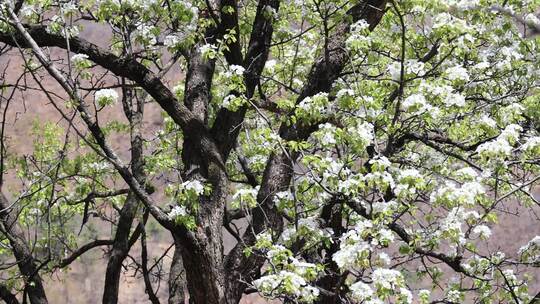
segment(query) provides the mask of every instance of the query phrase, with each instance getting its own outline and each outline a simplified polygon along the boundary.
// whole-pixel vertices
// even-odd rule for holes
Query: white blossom
[[[100,106],[110,105],[116,103],[118,98],[119,97],[117,92],[113,89],[102,89],[98,91],[94,94],[95,100]]]
[[[195,194],[200,195],[204,192],[204,184],[197,180],[191,180],[189,181],[184,182],[181,184],[181,188],[186,190],[189,191],[193,191]]]
[[[466,68],[459,65],[447,69],[445,72],[447,78],[452,81],[457,80],[465,81],[469,81],[469,75]]]
[[[481,237],[486,239],[490,237],[491,235],[491,230],[488,226],[484,225],[479,225],[475,227],[474,227],[472,231],[475,234]]]
[[[468,180],[474,180],[477,176],[478,178],[478,174],[473,168],[469,167],[465,167],[455,171],[455,175],[459,177],[461,177]]]
[[[84,62],[89,59],[89,56],[85,54],[76,54],[71,57],[71,62],[76,65],[81,63]]]
[[[528,138],[526,142],[519,148],[524,151],[528,151],[533,150],[540,147],[540,136],[535,136],[537,137],[532,137]]]
[[[277,292],[291,295],[303,301],[310,302],[317,298],[319,294],[319,290],[316,288],[308,284],[304,278],[293,272],[283,270],[278,273],[264,276],[252,282],[257,289],[265,294],[271,295]],[[284,287],[287,286],[287,289]]]
[[[448,106],[453,106],[462,107],[466,105],[466,101],[464,96],[458,93],[450,93],[445,99],[445,104]]]
[[[452,290],[447,293],[447,297],[448,301],[455,303],[461,303],[461,292],[457,290]]]
[[[392,269],[376,268],[373,273],[372,276],[373,283],[380,288],[385,288],[383,289],[391,290],[400,286],[403,279],[402,275],[399,271]]]
[[[168,35],[164,38],[163,43],[166,47],[171,49],[176,47],[182,42],[180,37],[179,37],[176,35]]]
[[[369,299],[374,296],[374,292],[369,285],[366,284],[360,281],[358,281],[350,286],[349,289],[351,293],[353,299],[359,302],[361,302]]]
[[[169,219],[174,220],[179,217],[185,216],[188,214],[186,209],[184,206],[180,206],[176,205],[178,206],[174,206],[168,214]]]
[[[523,246],[518,250],[518,254],[521,256],[521,260],[525,262],[538,262],[540,259],[540,236],[535,236],[534,238],[530,240],[527,244]]]
[[[399,81],[401,76],[401,63],[399,62],[394,62],[390,64],[389,64],[387,68],[387,70],[390,75],[392,79],[392,80]]]

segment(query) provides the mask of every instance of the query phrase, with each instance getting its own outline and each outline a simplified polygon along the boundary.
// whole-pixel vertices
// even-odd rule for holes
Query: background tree
[[[540,179],[540,107],[538,85],[538,40],[524,38],[538,28],[537,1],[295,0],[224,1],[128,0],[64,1],[50,0],[0,1],[0,39],[5,65],[1,98],[3,114],[0,176],[16,176],[20,182],[9,189],[1,178],[0,219],[2,268],[0,296],[6,303],[48,303],[43,278],[53,274],[96,247],[108,246],[103,303],[117,303],[122,269],[129,266],[142,276],[150,303],[161,302],[154,289],[167,275],[169,303],[238,303],[243,294],[255,292],[290,303],[424,303],[532,303],[539,297],[527,288],[540,258],[540,237],[535,237],[518,251],[507,255],[490,245],[491,230],[500,215],[515,210],[536,210],[540,204],[533,191]],[[5,135],[9,103],[21,101],[27,91],[38,91],[62,117],[61,123],[36,124],[34,149],[30,157],[11,153]],[[149,265],[147,223],[154,222],[172,237],[174,252],[169,270]],[[144,119],[145,108],[155,103],[164,111],[163,127],[156,133],[148,132]],[[113,227],[109,239],[89,238],[88,221],[101,221]],[[7,59],[15,56],[25,61],[21,74],[14,78]],[[99,42],[85,39],[85,28],[102,32]],[[106,114],[122,108],[126,119],[106,120]],[[224,234],[233,235],[232,250],[224,251]]]

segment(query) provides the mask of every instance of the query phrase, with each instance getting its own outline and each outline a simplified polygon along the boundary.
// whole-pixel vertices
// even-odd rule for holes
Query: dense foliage
[[[37,121],[33,131],[35,142],[32,155],[20,155],[10,150],[5,119],[2,125],[1,172],[20,181],[10,186],[1,179],[0,218],[0,297],[8,303],[48,303],[42,281],[98,246],[109,246],[103,303],[117,303],[119,281],[131,250],[140,245],[142,254],[133,259],[152,303],[160,303],[152,285],[168,275],[169,303],[182,303],[187,296],[194,303],[238,303],[243,294],[255,292],[290,303],[533,303],[540,298],[540,290],[528,289],[540,260],[540,235],[510,254],[489,244],[499,216],[511,209],[534,210],[540,203],[533,190],[540,182],[540,133],[539,46],[540,20],[534,15],[540,5],[537,0],[391,0],[181,0],[0,0],[0,27],[1,57],[22,59],[23,67],[14,70],[6,61],[0,99],[3,113],[8,113],[10,103],[22,102],[27,91],[36,90],[62,118],[61,123]],[[155,221],[159,231],[168,231],[175,241],[170,269],[148,266],[146,224]],[[155,102],[163,111],[163,124],[157,132],[149,132],[143,110]],[[98,233],[88,228],[87,222],[103,222],[114,227],[108,239],[96,239]],[[223,233],[234,236],[232,250],[223,252]],[[104,119],[111,111],[124,112],[125,119]],[[100,32],[100,41],[87,41],[88,30]]]

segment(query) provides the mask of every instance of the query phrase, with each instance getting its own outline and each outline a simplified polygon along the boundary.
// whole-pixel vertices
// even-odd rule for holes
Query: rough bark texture
[[[197,214],[197,219],[198,227],[193,231],[186,231],[185,227],[178,227],[173,233],[176,239],[180,240],[182,246],[180,246],[184,268],[186,273],[187,285],[191,301],[196,304],[206,303],[211,304],[215,303],[218,304],[227,303],[225,297],[226,292],[225,287],[225,273],[223,267],[223,247],[222,230],[224,209],[227,193],[228,180],[223,171],[218,166],[213,165],[208,176],[213,177],[212,186],[212,192],[210,196],[201,198],[199,203],[200,205]]]
[[[170,269],[168,281],[169,289],[169,294],[168,303],[173,304],[184,303],[185,299],[185,294],[184,289],[186,285],[186,279],[185,272],[182,259],[181,250],[182,244],[177,240],[175,240],[175,250],[173,255],[172,262]]]

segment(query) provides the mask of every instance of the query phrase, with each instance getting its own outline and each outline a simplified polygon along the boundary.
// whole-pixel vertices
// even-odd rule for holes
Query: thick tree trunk
[[[181,252],[181,246],[182,246],[178,240],[175,240],[175,249],[172,262],[170,269],[168,282],[169,288],[169,293],[168,304],[181,304],[185,303],[185,293],[184,289],[186,286],[186,281],[185,270],[184,270]]]
[[[18,267],[25,280],[25,290],[31,304],[44,304],[48,303],[40,275],[31,250],[28,246],[25,236],[17,221],[17,211],[9,202],[2,192],[0,195],[0,217],[0,221],[3,227],[2,232],[6,234],[12,248],[12,251],[17,261]]]
[[[211,184],[212,190],[211,194],[200,198],[197,213],[197,227],[192,231],[188,231],[184,226],[179,226],[173,233],[176,240],[180,241],[180,250],[187,280],[187,286],[191,303],[200,304],[226,304],[225,273],[223,263],[223,239],[222,235],[224,208],[228,191],[228,178],[217,163],[212,163],[208,170],[209,176],[207,181]]]

